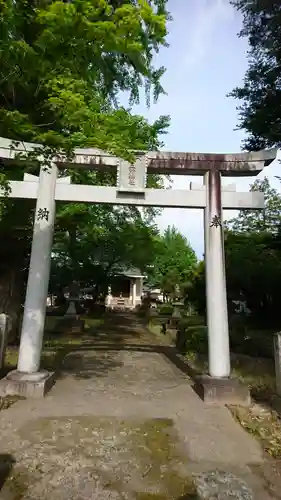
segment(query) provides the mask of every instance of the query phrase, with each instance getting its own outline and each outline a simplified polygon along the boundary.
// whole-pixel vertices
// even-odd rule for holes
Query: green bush
[[[204,326],[205,324],[204,318],[203,317],[194,315],[195,316],[187,316],[182,318],[181,321],[181,325],[185,327],[197,326]]]
[[[174,308],[172,304],[164,304],[160,306],[159,306],[158,310],[159,314],[164,315],[172,315]]]
[[[204,354],[208,352],[208,348],[207,327],[203,325],[199,326],[200,325],[192,326],[187,326],[181,325],[178,331],[177,336],[177,341],[176,345],[178,349],[181,353],[186,353],[190,351],[199,353]]]
[[[273,333],[269,331],[261,330],[250,330],[243,332],[235,330],[231,330],[230,335],[230,345],[231,351],[237,353],[246,354],[252,357],[273,358],[274,355],[273,350]]]
[[[245,318],[245,316],[240,315],[230,316],[230,347],[232,352],[240,353],[249,355],[253,357],[264,357],[273,358],[273,335],[274,331],[269,329],[261,329],[253,328],[250,322],[249,318]]]
[[[148,316],[149,308],[149,307],[146,303],[142,303],[138,305],[137,306],[135,310],[137,314],[140,318],[144,318]]]

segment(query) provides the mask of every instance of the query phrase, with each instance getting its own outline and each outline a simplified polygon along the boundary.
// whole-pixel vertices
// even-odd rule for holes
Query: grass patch
[[[266,401],[270,402],[275,393],[275,374],[274,361],[266,358],[253,358],[246,355],[231,353],[231,376],[239,380],[250,387],[251,393],[254,398],[259,401]],[[208,373],[208,360],[207,355],[199,354],[193,351],[194,352],[188,352],[185,356],[189,365],[197,372],[202,373]]]
[[[0,395],[0,411],[4,410],[9,408],[18,401],[21,400],[25,399],[25,398],[20,396],[14,395],[9,395],[2,397]]]
[[[48,349],[52,349],[52,348],[56,349],[63,348],[67,346],[76,345],[81,345],[82,341],[82,340],[81,336],[69,335],[65,335],[55,336],[49,335],[44,339],[43,350]]]
[[[274,411],[270,411],[260,407],[256,408],[255,406],[250,408],[237,407],[231,406],[230,410],[234,417],[244,429],[257,438],[258,438],[262,445],[264,450],[276,459],[281,459],[281,423],[280,416]]]
[[[9,347],[6,349],[4,366],[10,370],[13,369],[17,366],[18,358],[18,348],[14,347]]]
[[[237,378],[250,387],[252,395],[256,400],[263,401],[270,401],[273,396],[274,396],[276,388],[275,381],[275,369],[273,360],[265,358],[255,358],[245,355],[231,354],[232,376]]]
[[[265,358],[253,358],[249,356],[232,354],[232,375],[237,378],[250,387],[252,398],[257,404],[253,404],[250,408],[238,407],[229,407],[232,414],[242,427],[259,440],[264,450],[271,456],[276,459],[280,460],[281,456],[281,427],[280,412],[275,411],[276,403],[278,404],[278,399],[276,393],[275,368],[273,360]]]
[[[74,335],[70,336],[61,336],[55,336],[52,334],[46,334],[44,340],[43,347],[41,355],[41,367],[46,370],[53,371],[57,370],[60,366],[61,361],[65,354],[67,352],[73,347],[81,345],[82,341],[82,337],[80,336],[75,337]],[[5,364],[3,372],[3,375],[12,370],[16,368],[18,360],[18,347],[8,346],[6,350],[5,357]]]
[[[229,408],[234,417],[244,429],[259,440],[264,450],[272,457],[279,460],[281,459],[281,434],[280,403],[278,411],[274,409],[278,401],[275,388],[275,372],[273,360],[262,358],[255,358],[245,355],[231,354],[232,376],[250,387],[252,397],[255,402],[250,408],[235,406],[230,406]],[[208,362],[207,357],[193,352],[185,356],[190,366],[198,373],[208,373]]]
[[[160,343],[174,344],[176,340],[176,332],[175,330],[171,330],[167,327],[166,334],[163,334],[162,329],[162,325],[158,324],[153,324],[155,323],[151,322],[149,324],[149,331],[158,338],[162,342]]]
[[[84,316],[86,317],[80,316],[82,317],[80,318],[85,320],[85,329],[95,328],[104,325],[104,318],[91,318]]]
[[[276,396],[275,375],[275,371],[274,360],[270,358],[254,357],[245,354],[231,353],[231,376],[238,379],[245,384],[249,386],[253,398],[258,401],[271,403]],[[198,351],[198,349],[188,349],[184,356],[189,365],[195,373],[208,373],[208,358],[207,354]],[[161,325],[155,324],[151,321],[149,325],[149,329],[153,334],[164,342],[175,343],[176,336],[176,332],[167,330],[166,336],[161,331]],[[191,337],[196,336],[201,327],[195,324],[202,319],[196,317],[182,320],[191,325],[187,333]],[[194,343],[196,344],[196,337]]]
[[[59,367],[56,361],[58,357],[58,351],[52,350],[44,351],[43,349],[41,356],[41,365],[42,369],[53,371]],[[5,356],[5,360],[4,375],[10,371],[16,369],[18,360],[18,348],[7,348]]]
[[[192,369],[195,373],[206,374],[208,373],[208,360],[207,356],[202,354],[198,354],[197,352],[192,351],[185,353],[184,357],[187,361],[188,364]]]
[[[55,331],[58,329],[58,326],[63,319],[65,319],[65,316],[46,316],[45,323],[45,335],[59,333]],[[85,330],[98,327],[104,324],[104,318],[102,317],[90,317],[81,315],[80,317],[85,323]]]
[[[71,347],[79,346],[82,344],[83,334],[62,334],[55,333],[56,326],[58,322],[59,318],[54,316],[46,316],[46,327],[44,335],[43,346],[41,357],[41,367],[46,370],[55,371],[60,367],[61,361],[65,353],[72,349]],[[2,376],[6,375],[6,373],[16,368],[18,360],[18,347],[12,346],[8,346],[6,350],[5,359],[5,366],[2,372]],[[85,321],[85,329],[86,331],[104,324],[104,318],[94,318],[82,317]]]

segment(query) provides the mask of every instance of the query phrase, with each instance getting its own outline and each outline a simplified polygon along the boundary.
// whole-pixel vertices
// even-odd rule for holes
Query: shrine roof
[[[123,276],[127,278],[143,278],[145,277],[145,273],[144,275],[139,268],[131,267],[133,268],[128,268],[125,266],[119,265],[121,266],[116,266],[114,269],[114,276]]]

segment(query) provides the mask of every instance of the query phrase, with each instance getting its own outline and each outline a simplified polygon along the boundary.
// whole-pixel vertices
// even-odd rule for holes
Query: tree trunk
[[[9,265],[9,268],[2,271],[0,275],[0,313],[4,313],[8,315],[12,323],[12,327],[10,332],[8,341],[11,343],[15,342],[19,336],[19,325],[21,320],[22,310],[22,299],[23,277],[21,269],[17,267]]]
[[[8,341],[11,342],[15,341],[19,335],[19,328],[22,318],[22,305],[24,301],[23,293],[27,276],[26,272],[28,268],[32,237],[32,229],[34,208],[34,204],[33,200],[16,200],[6,199],[4,205],[0,219],[0,239],[1,243],[0,248],[0,313],[4,313],[10,316],[11,328]]]

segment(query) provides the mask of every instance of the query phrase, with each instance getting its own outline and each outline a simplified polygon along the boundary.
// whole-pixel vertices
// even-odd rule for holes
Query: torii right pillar
[[[204,181],[206,196],[206,206],[204,213],[205,257],[206,295],[207,308],[208,342],[209,374],[198,379],[195,387],[206,403],[250,405],[251,401],[250,392],[248,387],[237,380],[231,378],[230,348],[226,282],[223,221],[222,208],[222,172],[216,168],[204,173]]]
[[[225,378],[230,376],[230,354],[228,324],[227,299],[225,272],[224,244],[223,225],[222,225],[221,172],[214,170],[205,173],[206,201],[206,206],[204,216],[205,256],[205,265],[206,287],[207,311],[208,332],[209,344],[209,376],[219,378]]]
[[[194,175],[204,175],[204,190],[206,196],[204,210],[205,255],[208,337],[209,373],[196,379],[195,389],[206,403],[229,404],[250,404],[250,398],[249,389],[236,380],[231,378],[230,354],[225,265],[223,224],[222,213],[223,208],[239,210],[247,208],[252,209],[262,207],[258,193],[236,193],[228,190],[222,192],[222,176],[232,177],[253,176],[258,174],[276,158],[277,150],[271,150],[248,153],[230,154],[209,154],[181,153],[170,155],[160,152],[156,154],[156,158],[151,158],[148,168],[148,172],[158,168],[158,173]]]

